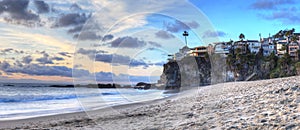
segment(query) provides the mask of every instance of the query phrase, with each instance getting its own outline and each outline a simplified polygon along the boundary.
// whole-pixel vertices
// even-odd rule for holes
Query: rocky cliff
[[[226,82],[235,81],[242,81],[257,80],[275,78],[293,76],[297,74],[296,69],[293,62],[286,56],[279,58],[274,55],[269,56],[265,57],[258,55],[238,55],[234,57],[227,56],[218,54],[213,54],[206,57],[186,57],[179,61],[171,61],[165,64],[164,67],[163,73],[159,82],[159,84],[164,84],[165,90],[174,89],[183,89],[187,87],[197,86],[201,86]],[[300,69],[300,62],[299,64],[299,71]]]
[[[165,64],[164,67],[163,73],[159,82],[161,84],[165,84],[165,89],[176,89],[194,86],[200,86],[207,85],[211,84],[212,79],[211,76],[211,69],[212,67],[210,61],[211,61],[209,57],[186,57],[179,61],[171,61]]]

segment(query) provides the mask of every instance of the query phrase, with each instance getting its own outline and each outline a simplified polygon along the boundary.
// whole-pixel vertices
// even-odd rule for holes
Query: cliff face
[[[176,89],[193,86],[201,86],[211,84],[211,67],[210,60],[209,58],[195,57],[186,57],[179,61],[171,61],[164,65],[164,68],[163,73],[159,82],[159,83],[164,84],[165,84],[165,89]]]
[[[241,55],[239,54],[235,55],[229,54],[226,60],[227,67],[229,72],[230,70],[233,74],[233,79],[229,80],[230,81],[242,81],[257,80],[275,78],[293,76],[297,74],[296,72],[295,63],[298,61],[293,61],[288,54],[286,54],[282,57],[278,57],[273,53],[269,56],[262,56],[262,53],[255,54],[247,54]]]
[[[180,81],[181,77],[178,63],[174,61],[170,62],[168,62],[168,63],[164,65],[164,68],[163,73],[160,80],[160,83],[165,85],[165,89],[179,89],[181,85],[179,84],[181,83],[177,81]]]
[[[266,79],[292,76],[296,75],[298,70],[300,75],[300,63],[299,61],[298,68],[294,65],[296,61],[291,60],[287,54],[280,58],[273,54],[267,57],[263,57],[262,54],[253,55],[255,54],[241,55],[238,54],[234,56],[230,54],[227,56],[219,54],[213,54],[207,57],[186,57],[179,61],[171,61],[164,65],[164,70],[159,83],[164,84],[166,89],[177,89],[186,87],[197,86],[201,86],[226,82],[233,81],[245,81]]]

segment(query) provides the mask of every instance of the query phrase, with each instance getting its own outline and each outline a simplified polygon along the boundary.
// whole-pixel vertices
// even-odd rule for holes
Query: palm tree
[[[283,37],[283,31],[281,29],[279,32],[275,34],[275,38],[279,38]]]
[[[292,43],[293,42],[297,42],[299,39],[299,37],[295,35],[294,34],[291,38]]]
[[[292,41],[291,38],[292,35],[293,37],[295,30],[293,27],[291,30],[285,30],[284,32],[284,36],[287,38],[288,42]]]
[[[239,36],[239,38],[242,42],[244,38],[245,40],[245,36],[242,32]]]
[[[230,41],[225,44],[229,45],[233,45],[233,40],[230,40]]]
[[[262,37],[261,33],[259,33],[260,41],[261,43],[262,41]]]
[[[292,34],[294,34],[295,30],[293,27],[291,30]]]
[[[288,43],[290,42],[290,37],[292,34],[293,33],[292,30],[286,30],[284,34],[284,35],[287,39]]]

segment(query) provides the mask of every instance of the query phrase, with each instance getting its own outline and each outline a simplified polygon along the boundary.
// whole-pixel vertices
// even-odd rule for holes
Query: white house
[[[215,44],[214,49],[214,53],[219,54],[225,54],[226,55],[230,53],[230,50],[232,46],[231,45],[224,42],[220,42],[218,43],[213,43]]]
[[[238,48],[242,51],[239,53],[244,54],[245,54],[247,49],[247,41],[238,41],[234,42],[234,44],[233,49],[236,50]]]
[[[262,44],[263,54],[265,56],[269,56],[273,51],[276,55],[276,51],[275,44],[273,43],[271,38],[264,38],[261,40]]]
[[[286,48],[288,44],[288,39],[283,37],[281,38],[277,38],[275,39],[276,45],[276,55],[280,57],[284,55],[286,52],[287,48]]]
[[[274,40],[278,43],[284,44],[288,44],[288,39],[283,37],[282,38],[278,38]]]
[[[281,57],[282,56],[286,53],[286,48],[283,47],[287,45],[286,43],[279,42],[276,44],[276,48],[277,56]]]
[[[251,53],[253,53],[257,54],[261,48],[261,43],[257,40],[247,40],[248,47]]]

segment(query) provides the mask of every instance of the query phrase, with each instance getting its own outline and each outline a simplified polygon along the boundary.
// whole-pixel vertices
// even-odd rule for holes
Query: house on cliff
[[[299,44],[296,42],[292,42],[294,43],[290,43],[288,46],[288,53],[292,59],[296,61],[299,60],[298,52],[299,48]]]
[[[208,53],[212,53],[208,51],[211,51],[211,47],[207,46],[199,46],[197,47],[192,48],[191,47],[190,56],[199,57],[205,57]]]
[[[261,41],[262,45],[261,45],[263,50],[263,54],[264,56],[268,56],[272,54],[271,53],[277,54],[276,53],[276,46],[273,42],[271,37],[267,38],[265,38],[261,39]]]
[[[257,40],[247,40],[248,50],[249,48],[250,52],[256,54],[260,51],[261,47],[261,43]]]
[[[219,54],[223,54],[221,55],[227,56],[230,52],[231,48],[232,50],[232,45],[230,44],[228,44],[224,42],[220,42],[216,43],[213,44],[215,44],[214,49],[214,53]]]
[[[278,57],[282,57],[287,51],[288,41],[286,38],[277,38],[279,39],[275,39],[276,45],[276,54]]]
[[[296,42],[300,45],[300,33],[295,33],[292,35],[296,36],[297,40]]]
[[[238,41],[234,42],[233,48],[234,50],[238,49],[241,51],[238,53],[245,54],[247,52],[248,46],[247,48],[248,44],[247,46],[247,41]]]

